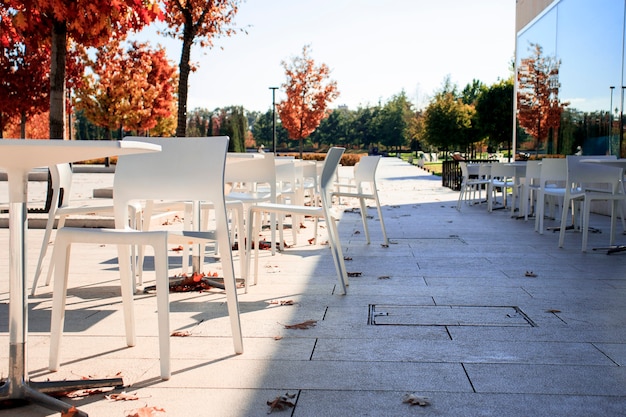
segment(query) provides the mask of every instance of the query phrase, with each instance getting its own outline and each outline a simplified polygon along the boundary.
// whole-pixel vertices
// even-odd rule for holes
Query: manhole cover
[[[427,326],[488,326],[517,327],[528,326],[535,327],[535,323],[518,307],[514,306],[468,306],[446,305],[398,305],[370,304],[369,310],[368,324],[373,325]]]

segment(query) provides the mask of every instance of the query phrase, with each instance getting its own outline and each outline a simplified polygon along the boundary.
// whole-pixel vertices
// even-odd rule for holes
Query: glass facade
[[[573,154],[581,147],[583,154],[610,154],[626,157],[626,145],[624,141],[624,103],[626,66],[624,57],[626,0],[562,0],[554,2],[530,23],[517,33],[516,58],[517,80],[517,125],[515,142],[517,151],[531,154]]]

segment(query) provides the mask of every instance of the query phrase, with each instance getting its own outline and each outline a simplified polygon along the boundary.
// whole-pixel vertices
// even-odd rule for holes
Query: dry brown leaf
[[[429,399],[426,397],[417,396],[417,395],[413,393],[414,394],[406,394],[403,398],[403,403],[407,403],[411,405],[427,406],[430,405]]]
[[[170,249],[175,252],[181,251],[183,250],[183,246],[181,245],[178,246],[178,247]]]
[[[275,304],[283,306],[286,305],[293,305],[295,304],[293,300],[272,300],[268,303],[271,304]]]
[[[79,411],[78,410],[74,405],[67,410],[67,412],[61,412],[61,417],[73,417],[77,415]]]
[[[150,407],[146,406],[129,411],[124,417],[155,417],[159,414],[156,413],[165,413],[165,410],[163,408],[154,406]]]
[[[350,277],[359,277],[363,274],[360,272],[347,272],[347,276]]]
[[[192,335],[193,334],[189,331],[175,331],[169,336],[174,337],[187,337]]]
[[[526,277],[537,277],[537,274],[533,273],[533,271],[526,271],[525,274]]]
[[[271,407],[270,408],[267,414],[271,413],[275,410],[282,411],[288,408],[293,408],[295,405],[292,400],[296,397],[296,394],[291,394],[287,393],[284,395],[278,396],[274,399],[270,401],[267,401],[267,405]]]
[[[386,248],[390,247],[389,246],[388,244],[381,244],[381,247]]]
[[[308,320],[301,323],[299,323],[291,325],[284,325],[285,329],[302,329],[300,330],[308,329],[312,327],[316,326],[317,320]]]
[[[356,230],[356,232],[355,230],[353,234],[357,235],[361,233],[359,230]]]
[[[378,279],[382,280],[386,279],[390,279],[390,276],[379,276]]]
[[[352,261],[353,259],[352,257],[344,256],[344,261]]]
[[[106,399],[113,401],[132,401],[137,400],[140,398],[135,394],[131,394],[124,392],[120,393],[116,393],[108,395],[105,396]]]

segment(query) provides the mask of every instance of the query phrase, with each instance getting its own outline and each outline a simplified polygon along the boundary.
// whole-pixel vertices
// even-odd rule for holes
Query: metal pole
[[[616,86],[610,86],[610,96],[609,127],[609,154],[612,154],[612,142],[613,122],[613,107],[612,109],[613,101],[613,95],[615,87]]]
[[[272,144],[273,144],[272,148],[272,152],[276,155],[276,125],[275,104],[275,91],[279,88],[277,87],[270,87],[268,88],[272,90]]]

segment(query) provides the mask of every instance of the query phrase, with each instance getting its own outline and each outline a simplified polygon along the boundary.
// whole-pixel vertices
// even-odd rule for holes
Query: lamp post
[[[269,87],[270,90],[272,90],[272,142],[273,144],[272,151],[275,155],[276,153],[276,125],[275,104],[275,91],[279,88],[277,87]]]
[[[613,104],[613,95],[615,87],[616,86],[610,86],[610,101],[609,122],[609,154],[612,154],[612,142],[613,122],[613,112],[612,108]]]
[[[619,147],[617,155],[618,158],[623,158],[622,151],[622,143],[624,140],[624,90],[626,87],[624,84],[622,87],[622,95],[620,99],[619,120]]]

